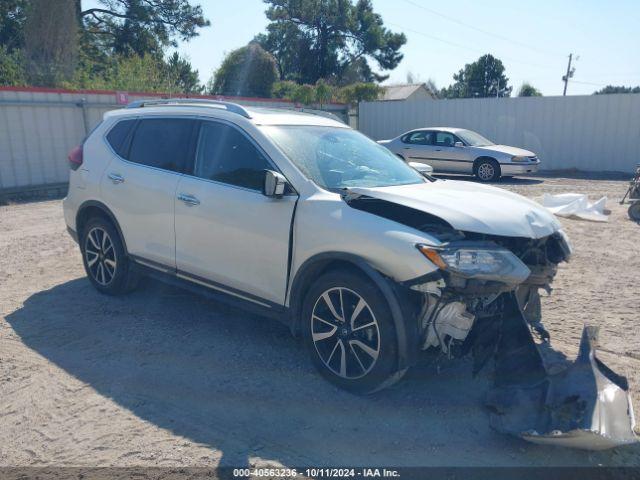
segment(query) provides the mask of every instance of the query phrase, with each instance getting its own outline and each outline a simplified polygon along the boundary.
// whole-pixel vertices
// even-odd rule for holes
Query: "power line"
[[[494,32],[488,31],[467,23],[461,21],[456,18],[447,15],[410,0],[402,0],[409,4],[422,9],[456,24],[466,27],[492,37],[500,39],[504,41],[524,47],[545,55],[559,56],[558,52],[552,52],[540,49],[540,48],[503,36]]]
[[[588,85],[595,86],[604,87],[607,85],[603,84],[594,83],[590,82],[580,81],[572,79],[571,78],[571,82],[574,83]]]
[[[386,22],[386,23],[399,29],[413,33],[450,45],[454,47],[477,52],[482,53],[487,53],[486,49],[480,49],[456,43],[431,34],[426,33],[421,31],[405,27],[401,25],[391,22]],[[555,68],[545,65],[534,64],[510,57],[501,56],[501,58],[517,63],[536,68],[547,69],[555,69]]]

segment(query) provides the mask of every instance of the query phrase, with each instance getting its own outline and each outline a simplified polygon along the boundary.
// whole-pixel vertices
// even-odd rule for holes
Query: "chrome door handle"
[[[187,194],[179,193],[181,194],[178,194],[177,198],[186,204],[190,206],[195,206],[200,204],[200,201],[195,197],[191,195]]]
[[[403,147],[404,150],[408,150],[412,147]]]
[[[109,179],[115,184],[123,183],[124,181],[124,177],[119,174],[114,173],[110,173],[108,176]]]

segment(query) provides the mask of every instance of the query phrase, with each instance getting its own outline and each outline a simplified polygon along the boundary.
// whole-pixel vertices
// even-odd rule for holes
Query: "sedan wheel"
[[[499,179],[501,175],[500,167],[496,161],[491,159],[487,159],[485,160],[481,160],[477,165],[475,169],[475,173],[478,179],[484,182],[495,181]]]

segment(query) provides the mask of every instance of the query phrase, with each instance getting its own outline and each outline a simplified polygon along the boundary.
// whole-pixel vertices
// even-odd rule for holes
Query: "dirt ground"
[[[490,380],[488,373],[472,380],[468,360],[415,367],[397,386],[370,397],[356,397],[332,387],[314,371],[301,344],[281,325],[151,281],[129,296],[113,298],[97,294],[85,277],[78,248],[65,231],[60,200],[0,206],[0,466],[238,466],[280,464],[289,466],[314,465],[407,466],[640,465],[639,445],[596,453],[532,445],[491,431],[482,399]],[[575,356],[583,323],[601,325],[602,359],[618,372],[629,377],[634,396],[636,417],[640,417],[640,226],[627,219],[626,209],[616,203],[625,190],[625,181],[558,178],[510,179],[497,185],[534,198],[548,193],[583,192],[594,198],[607,194],[611,212],[608,224],[561,219],[576,249],[572,262],[561,266],[552,295],[543,299],[543,316],[554,347]]]

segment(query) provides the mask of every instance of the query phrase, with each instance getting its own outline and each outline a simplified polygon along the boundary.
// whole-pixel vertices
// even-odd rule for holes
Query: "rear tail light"
[[[69,153],[68,157],[69,165],[72,170],[76,170],[82,165],[83,161],[83,148],[82,143],[72,149]]]

